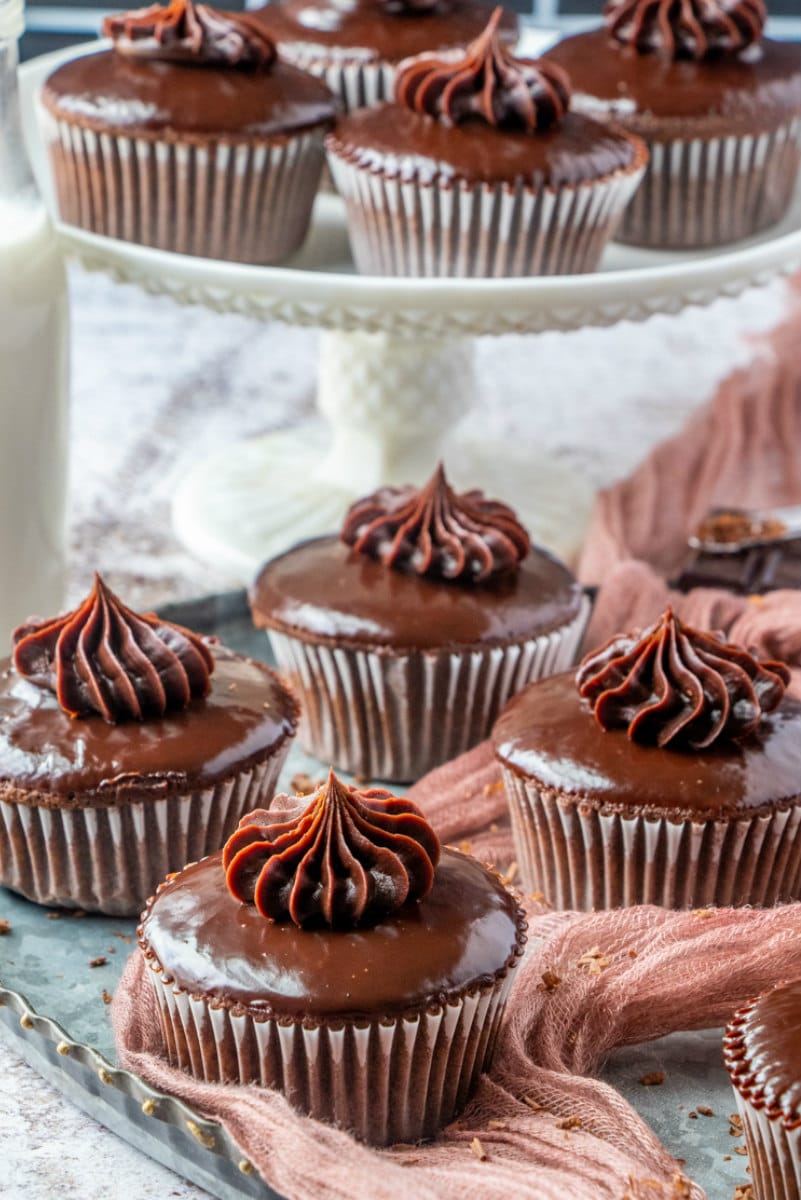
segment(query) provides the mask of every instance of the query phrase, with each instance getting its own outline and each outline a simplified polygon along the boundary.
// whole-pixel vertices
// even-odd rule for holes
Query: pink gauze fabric
[[[258,1088],[201,1083],[167,1064],[147,969],[138,953],[131,958],[115,996],[112,1013],[120,1061],[154,1086],[182,1098],[223,1125],[263,1178],[291,1200],[392,1200],[408,1195],[423,1200],[702,1200],[702,1190],[688,1179],[651,1131],[617,1092],[594,1076],[610,1051],[676,1030],[721,1025],[742,1002],[782,978],[801,975],[800,904],[768,911],[726,910],[704,913],[672,913],[651,907],[584,915],[548,912],[535,898],[527,900],[531,943],[516,980],[494,1062],[465,1113],[432,1144],[377,1151],[356,1143],[348,1134],[295,1114],[279,1093]],[[589,638],[591,643],[654,619],[670,596],[665,581],[680,563],[687,531],[713,503],[759,504],[801,502],[801,302],[783,327],[765,344],[752,367],[729,377],[709,407],[679,436],[656,450],[633,476],[600,496],[580,569],[583,580],[600,585]],[[487,742],[460,758],[431,773],[411,791],[446,841],[464,846],[514,876],[504,791]],[[731,638],[801,666],[801,596],[778,592],[755,603],[712,590],[670,597],[683,619],[723,629]],[[801,670],[794,671],[794,691],[801,694]]]

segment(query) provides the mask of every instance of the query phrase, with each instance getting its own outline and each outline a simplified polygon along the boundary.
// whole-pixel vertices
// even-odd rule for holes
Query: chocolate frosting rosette
[[[179,253],[240,262],[271,264],[291,256],[305,237],[323,164],[323,137],[335,120],[336,102],[324,83],[281,61],[268,34],[251,15],[218,10],[194,0],[173,0],[105,18],[103,31],[112,48],[66,62],[47,78],[42,92],[43,122],[62,220],[97,233]]]
[[[659,249],[715,246],[747,237],[780,220],[788,208],[801,161],[801,57],[795,44],[772,41],[762,35],[768,11],[762,0],[607,0],[602,28],[565,38],[545,56],[569,72],[576,82],[575,107],[601,120],[611,120],[645,139],[650,150],[650,165],[624,216],[618,239]]]
[[[91,593],[74,611],[50,620],[32,619],[13,633],[13,656],[0,661],[0,883],[39,903],[123,915],[138,913],[160,879],[189,860],[219,847],[248,808],[268,803],[297,724],[297,703],[270,670],[153,614],[139,614],[129,609],[97,575]]]
[[[573,664],[586,621],[589,603],[567,567],[534,545],[511,508],[475,489],[459,493],[449,484],[441,464],[423,487],[385,487],[355,502],[345,515],[340,535],[307,540],[264,565],[253,585],[250,598],[254,623],[267,629],[277,662],[301,698],[303,711],[300,735],[305,748],[316,757],[369,779],[412,780],[484,739],[506,700],[531,680]]]
[[[525,941],[524,913],[498,877],[472,857],[443,846],[417,806],[382,789],[349,787],[331,772],[309,797],[277,796],[271,808],[247,814],[222,851],[188,867],[162,884],[144,914],[138,938],[157,1000],[168,1061],[203,1080],[279,1088],[299,1111],[335,1124],[376,1145],[415,1141],[435,1135],[466,1103],[482,1071],[488,1067],[507,998]]]
[[[595,267],[645,169],[647,151],[638,138],[570,110],[571,83],[564,70],[546,61],[517,58],[500,37],[501,10],[497,8],[481,35],[458,57],[426,53],[403,61],[397,72],[394,103],[350,113],[327,139],[328,162],[335,182],[346,202],[351,245],[357,268],[365,274],[428,276],[492,277],[587,272]]]
[[[493,8],[479,0],[353,0],[333,6],[328,0],[273,0],[253,13],[253,18],[265,29],[285,59],[323,79],[339,99],[344,112],[391,100],[399,63],[410,56],[430,51],[446,57],[459,58],[484,28]],[[511,9],[503,9],[499,32],[505,43],[513,48],[518,38],[518,18]]]
[[[801,898],[801,703],[785,694],[791,676],[785,664],[763,660],[719,634],[692,629],[669,609],[643,633],[620,635],[585,656],[575,675],[569,672],[532,685],[509,703],[493,729],[492,741],[504,778],[524,887],[542,891],[558,908],[603,909],[651,902],[678,909],[714,905],[767,905]]]

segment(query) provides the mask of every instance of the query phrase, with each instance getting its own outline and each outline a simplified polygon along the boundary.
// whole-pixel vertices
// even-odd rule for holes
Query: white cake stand
[[[153,250],[58,225],[67,248],[87,266],[186,304],[323,328],[317,402],[331,429],[326,439],[302,426],[223,448],[191,469],[174,498],[175,532],[194,553],[249,580],[261,561],[300,538],[336,528],[347,502],[383,483],[421,482],[441,457],[457,483],[480,486],[514,504],[537,538],[569,558],[584,533],[592,495],[587,483],[561,465],[504,444],[471,441],[459,435],[459,421],[476,402],[472,365],[473,341],[477,336],[579,329],[644,319],[729,297],[801,268],[801,186],[788,217],[765,234],[722,251],[663,253],[611,245],[595,275],[499,280],[426,280],[365,277],[353,273],[340,198],[326,193],[318,196],[312,229],[303,250],[287,265],[273,268],[241,266]],[[21,69],[24,116],[32,161],[45,195],[53,197],[47,162],[37,126],[35,97],[43,80],[60,62],[98,47],[96,43],[33,60]]]

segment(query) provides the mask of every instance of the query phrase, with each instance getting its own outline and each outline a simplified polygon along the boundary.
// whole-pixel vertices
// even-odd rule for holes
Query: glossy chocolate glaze
[[[604,731],[597,723],[587,702],[579,699],[573,671],[532,684],[509,703],[493,729],[492,740],[496,755],[504,766],[574,800],[607,811],[697,819],[748,814],[801,800],[801,701],[786,697],[775,711],[764,718],[758,731],[739,741],[722,741],[701,752],[666,749],[632,743],[624,730]]]
[[[262,25],[280,48],[282,44],[303,47],[306,53],[315,48],[337,60],[352,58],[363,62],[378,59],[393,63],[417,54],[465,47],[482,33],[492,12],[492,6],[469,0],[439,0],[434,8],[427,13],[390,12],[381,0],[341,0],[336,5],[327,0],[287,0],[271,3],[249,15]],[[500,30],[513,45],[517,40],[518,26],[517,15],[511,11],[504,11]]]
[[[239,904],[227,890],[220,853],[189,866],[160,890],[143,920],[142,943],[146,953],[155,957],[167,977],[186,990],[258,1013],[310,1018],[400,1013],[438,1002],[490,980],[514,958],[521,942],[520,909],[500,881],[472,857],[445,849],[438,865],[432,890],[421,902],[405,905],[374,927],[362,930],[302,930],[290,922],[276,923],[265,920],[252,904]]]
[[[36,803],[60,806],[113,803],[120,799],[141,800],[213,785],[252,763],[260,762],[295,732],[298,706],[268,667],[213,645],[215,665],[208,697],[192,701],[186,710],[155,719],[108,724],[99,716],[71,719],[59,706],[55,695],[18,676],[8,659],[0,661],[0,793],[12,788],[15,802],[26,803],[26,792],[32,792]]]
[[[801,980],[779,986],[761,997],[735,1016],[727,1030],[725,1045],[727,1063],[735,1085],[747,1098],[766,1108],[771,1116],[781,1115],[787,1123],[801,1124]]]
[[[542,550],[533,550],[517,571],[482,584],[465,584],[431,579],[388,567],[363,553],[353,551],[333,535],[303,543],[264,565],[251,590],[251,604],[255,624],[318,641],[335,640],[339,643],[402,651],[482,644],[502,644],[544,634],[565,625],[578,615],[582,591],[566,567]]]
[[[520,177],[535,186],[576,185],[633,165],[639,146],[622,131],[602,124],[579,114],[569,113],[561,124],[536,134],[498,129],[476,118],[453,127],[395,104],[355,110],[339,121],[328,142],[329,150],[369,168],[385,170],[392,159],[392,173],[407,174],[413,168],[423,181],[439,177],[458,177],[470,181],[507,182]]]
[[[661,126],[671,137],[680,132],[680,123],[704,121],[703,132],[713,135],[720,131],[732,133],[771,129],[801,110],[801,50],[797,44],[775,42],[768,39],[740,55],[722,55],[698,61],[687,59],[674,60],[654,53],[641,54],[612,40],[603,29],[565,38],[544,56],[566,69],[572,78],[575,109],[592,96],[602,102],[598,116],[605,111],[639,134],[658,135]]]
[[[172,133],[183,137],[217,135],[252,138],[269,138],[331,123],[336,110],[334,98],[324,83],[292,66],[278,61],[267,71],[133,59],[109,50],[73,59],[56,70],[45,83],[42,95],[45,106],[57,116],[90,129],[163,137]]]

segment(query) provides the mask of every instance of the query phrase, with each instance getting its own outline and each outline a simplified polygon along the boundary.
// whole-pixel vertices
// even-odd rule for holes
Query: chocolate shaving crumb
[[[518,865],[516,861],[512,861],[507,870],[501,877],[502,882],[506,885],[512,884],[518,872]]]
[[[483,1162],[488,1160],[488,1156],[483,1147],[481,1142],[478,1137],[474,1137],[470,1144],[470,1149],[473,1154],[478,1160]]]
[[[63,913],[55,911],[53,912],[48,912],[46,915],[46,919],[51,920],[56,920],[61,919]]]
[[[561,979],[554,971],[546,970],[541,977],[542,982],[536,986],[541,991],[552,992],[561,984]]]
[[[106,957],[102,955],[90,960],[88,964],[90,968],[97,968],[106,965],[108,961]]]
[[[732,1161],[732,1156],[728,1154],[727,1154],[723,1156],[723,1160],[724,1162],[728,1162]]]
[[[733,1200],[756,1200],[755,1194],[753,1189],[753,1185],[749,1183],[744,1185],[737,1185],[734,1193]]]
[[[691,1110],[688,1114],[689,1119],[696,1119],[698,1118],[698,1114],[695,1110]]]
[[[638,956],[638,952],[635,948],[630,948],[627,953],[630,959],[636,959]]]
[[[700,919],[706,919],[711,918],[714,914],[714,910],[706,908],[695,909],[692,915]]]
[[[482,790],[484,795],[488,796],[496,792],[503,790],[504,784],[502,780],[498,780],[491,783],[485,784]]]
[[[706,1105],[697,1105],[696,1108],[697,1113],[703,1116],[708,1117],[714,1117],[714,1110],[710,1107]]]
[[[658,1086],[663,1084],[666,1077],[664,1071],[656,1070],[645,1074],[641,1077],[640,1082],[643,1086]]]
[[[0,936],[5,936],[11,933],[11,926],[9,921],[5,919],[0,919]]]
[[[472,851],[472,843],[470,840],[466,839],[460,842],[457,848],[464,853],[469,855]]]
[[[522,1097],[522,1102],[530,1109],[535,1112],[542,1111],[543,1106],[536,1101],[531,1097],[526,1095]]]
[[[563,1119],[557,1122],[557,1128],[561,1130],[569,1130],[583,1127],[583,1120],[579,1117],[574,1115]]]
[[[734,1153],[745,1157],[748,1153],[746,1146],[742,1145],[739,1145],[734,1148]]]
[[[112,994],[105,989],[104,988],[101,995],[104,1005],[111,1005],[113,998]]]
[[[507,1129],[507,1124],[505,1121],[494,1119],[490,1119],[487,1124],[489,1130],[503,1130]]]
[[[310,775],[304,772],[300,772],[293,776],[290,781],[290,786],[297,795],[306,795],[311,793],[315,790],[317,785]]]
[[[742,1127],[742,1119],[739,1113],[734,1113],[730,1114],[729,1119],[729,1123],[733,1126],[740,1128]]]
[[[602,953],[599,946],[595,946],[581,955],[576,964],[578,968],[586,968],[591,975],[600,975],[604,969],[610,965],[610,959]]]

